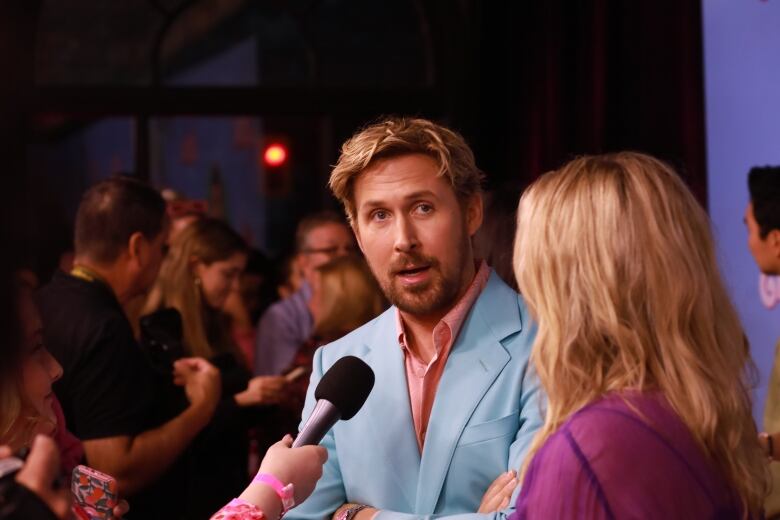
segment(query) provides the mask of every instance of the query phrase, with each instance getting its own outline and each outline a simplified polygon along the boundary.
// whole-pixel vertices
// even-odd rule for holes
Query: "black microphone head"
[[[358,412],[365,402],[373,387],[375,378],[373,371],[365,362],[354,356],[345,356],[337,361],[323,376],[315,390],[315,396],[317,400],[324,399],[333,404],[341,413],[341,420],[349,420]]]

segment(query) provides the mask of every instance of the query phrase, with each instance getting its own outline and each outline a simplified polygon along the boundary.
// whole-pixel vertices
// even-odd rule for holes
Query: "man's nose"
[[[416,249],[419,245],[416,230],[413,224],[409,219],[404,218],[400,218],[396,220],[395,237],[395,243],[394,247],[396,251],[408,253]]]

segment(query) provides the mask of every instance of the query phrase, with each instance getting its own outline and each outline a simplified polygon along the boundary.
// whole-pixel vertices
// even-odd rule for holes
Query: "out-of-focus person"
[[[33,298],[33,288],[25,277],[18,277],[15,298],[19,324],[17,341],[19,345],[13,347],[14,356],[6,360],[6,365],[0,377],[0,445],[6,445],[13,453],[31,447],[38,436],[52,437],[58,449],[56,460],[61,464],[61,471],[67,484],[72,471],[83,460],[84,452],[81,443],[67,430],[60,406],[51,387],[62,375],[62,367],[49,353],[43,341],[42,323]],[[119,517],[127,510],[126,502],[115,508],[114,515]]]
[[[669,166],[647,155],[627,152],[579,158],[541,177],[521,196],[514,262],[518,285],[539,325],[531,357],[547,396],[545,422],[534,440],[513,519],[566,518],[595,519],[620,518],[760,518],[767,487],[766,462],[756,438],[747,372],[751,363],[744,339],[744,332],[720,274],[708,217],[679,177]]]
[[[290,297],[300,289],[303,283],[301,272],[299,267],[299,263],[302,257],[298,254],[292,254],[283,258],[280,264],[277,276],[278,281],[276,290],[279,299],[284,299]]]
[[[485,194],[485,210],[484,221],[474,238],[474,245],[476,254],[488,263],[507,285],[517,291],[517,283],[514,275],[512,262],[513,244],[516,227],[516,218],[517,204],[521,191],[516,184],[507,184]]]
[[[260,448],[270,445],[272,441],[287,433],[296,431],[301,415],[311,374],[314,353],[320,347],[338,339],[377,317],[387,306],[384,296],[364,259],[355,254],[336,258],[318,267],[315,271],[309,308],[314,320],[313,335],[302,344],[284,374],[291,380],[285,389],[278,412],[269,418],[269,424],[260,430],[262,437],[259,444]]]
[[[232,338],[241,351],[249,370],[253,370],[254,364],[256,332],[255,326],[263,312],[276,300],[272,262],[260,251],[256,249],[248,249],[246,266],[240,277],[238,286],[231,291],[223,307],[224,312],[230,317],[230,325]]]
[[[303,281],[300,289],[289,297],[270,306],[259,321],[256,340],[254,374],[259,375],[279,375],[289,366],[300,346],[309,339],[313,330],[313,320],[308,304],[311,298],[312,290],[311,284],[317,267],[338,256],[343,256],[354,252],[354,236],[342,219],[335,212],[321,212],[305,217],[299,224],[296,231],[297,267],[300,271]]]
[[[170,223],[166,247],[170,245],[189,225],[206,216],[208,208],[206,201],[188,199],[180,193],[168,188],[160,191],[161,196],[165,202],[167,215]],[[154,296],[144,292],[123,303],[123,308],[132,326],[136,337],[141,337],[141,332],[139,328],[140,318],[143,313],[146,302],[149,298]],[[152,286],[149,291],[153,292],[156,288]]]
[[[71,497],[69,491],[60,485],[60,477],[61,471],[59,455],[56,445],[52,439],[41,434],[32,439],[29,455],[21,468],[12,476],[0,471],[0,478],[13,478],[16,485],[4,483],[0,500],[0,520],[52,520],[56,519],[63,520],[71,518]],[[9,470],[15,467],[20,459],[13,457],[14,451],[8,446],[0,446],[0,468],[5,470],[7,465],[12,465]]]
[[[382,291],[364,259],[356,254],[336,258],[320,266],[315,270],[312,287],[312,297],[308,305],[314,319],[314,329],[311,340],[322,344],[329,343],[338,339],[366,323],[377,316],[388,307]]]
[[[775,276],[780,275],[780,166],[753,167],[748,174],[749,201],[745,210],[744,219],[748,234],[748,247],[761,273]],[[767,390],[767,397],[764,409],[763,424],[764,431],[759,436],[760,441],[770,459],[776,461],[780,460],[780,341],[775,348],[774,360]],[[772,463],[770,467],[772,482],[771,491],[765,502],[765,512],[768,519],[780,518],[780,464]]]
[[[169,236],[169,242],[172,242],[183,231],[191,224],[202,218],[206,217],[208,213],[208,203],[204,200],[189,199],[180,193],[170,189],[163,189],[160,193],[166,204],[166,210],[171,222]]]
[[[69,273],[58,273],[37,295],[43,320],[45,343],[64,370],[63,376],[54,386],[69,428],[82,441],[88,465],[115,477],[123,493],[132,500],[134,513],[141,518],[176,518],[179,499],[186,493],[175,471],[175,464],[199,431],[209,423],[219,400],[220,392],[219,371],[203,359],[181,359],[174,366],[177,381],[184,388],[188,403],[180,414],[173,416],[159,407],[160,396],[153,370],[143,355],[121,305],[147,291],[155,279],[165,253],[169,224],[163,200],[153,188],[132,178],[116,177],[95,184],[84,194],[76,215],[74,269]]]
[[[286,380],[280,376],[252,376],[232,336],[229,318],[223,311],[230,294],[239,290],[239,282],[247,261],[248,247],[242,238],[223,221],[203,217],[192,223],[173,241],[146,306],[145,314],[165,308],[174,308],[180,313],[183,329],[183,345],[186,355],[206,358],[221,371],[222,397],[211,423],[194,442],[190,454],[188,485],[189,498],[183,508],[186,518],[206,518],[243,488],[247,480],[248,430],[258,415],[251,407],[279,403],[285,390]]]

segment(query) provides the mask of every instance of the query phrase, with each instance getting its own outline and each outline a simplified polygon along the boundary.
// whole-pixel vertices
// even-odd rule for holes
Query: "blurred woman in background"
[[[243,239],[224,222],[214,219],[202,218],[188,225],[174,240],[145,306],[145,314],[165,308],[175,308],[182,316],[184,354],[203,357],[211,361],[221,372],[223,398],[211,424],[194,443],[191,452],[191,480],[189,492],[192,500],[186,505],[192,513],[187,518],[206,518],[245,486],[247,478],[248,444],[248,429],[258,418],[252,407],[275,404],[282,398],[286,383],[284,377],[264,376],[252,378],[240,351],[233,341],[229,320],[222,310],[230,293],[238,289],[239,280],[247,261],[247,247]]]
[[[313,336],[302,345],[285,373],[290,381],[280,405],[281,410],[271,421],[275,428],[263,431],[259,444],[260,452],[287,432],[296,431],[300,421],[312,368],[312,359],[317,348],[340,338],[374,318],[383,312],[387,305],[382,292],[363,258],[352,255],[336,258],[317,268],[312,287],[312,297],[309,302],[309,307],[314,319]]]
[[[62,376],[63,368],[49,352],[44,344],[41,318],[33,298],[34,288],[24,276],[15,276],[12,288],[17,324],[11,345],[4,345],[3,363],[0,367],[0,445],[15,453],[24,448],[30,448],[37,436],[43,435],[54,438],[59,456],[55,457],[61,464],[60,472],[65,478],[65,483],[69,482],[72,470],[84,460],[84,453],[81,442],[66,430],[64,415],[51,386]],[[65,518],[73,500],[66,493],[53,509],[58,517]],[[122,501],[113,509],[114,518],[120,518],[128,509],[128,502]]]
[[[0,380],[0,443],[9,446],[15,451],[28,446],[36,434],[54,435],[58,429],[58,419],[52,385],[62,376],[62,367],[48,351],[43,343],[41,319],[33,301],[33,289],[25,282],[17,281],[16,294],[16,309],[20,326],[19,348],[15,349],[15,356],[9,364],[3,367],[3,374]]]

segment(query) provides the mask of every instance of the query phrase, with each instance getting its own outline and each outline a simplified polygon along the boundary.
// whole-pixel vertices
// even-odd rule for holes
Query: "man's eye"
[[[427,214],[433,211],[433,206],[429,204],[423,203],[419,204],[415,207],[415,211],[419,213],[426,214]]]
[[[372,220],[379,221],[385,220],[389,217],[389,213],[386,211],[382,210],[378,210],[374,212],[373,212],[371,216]]]

